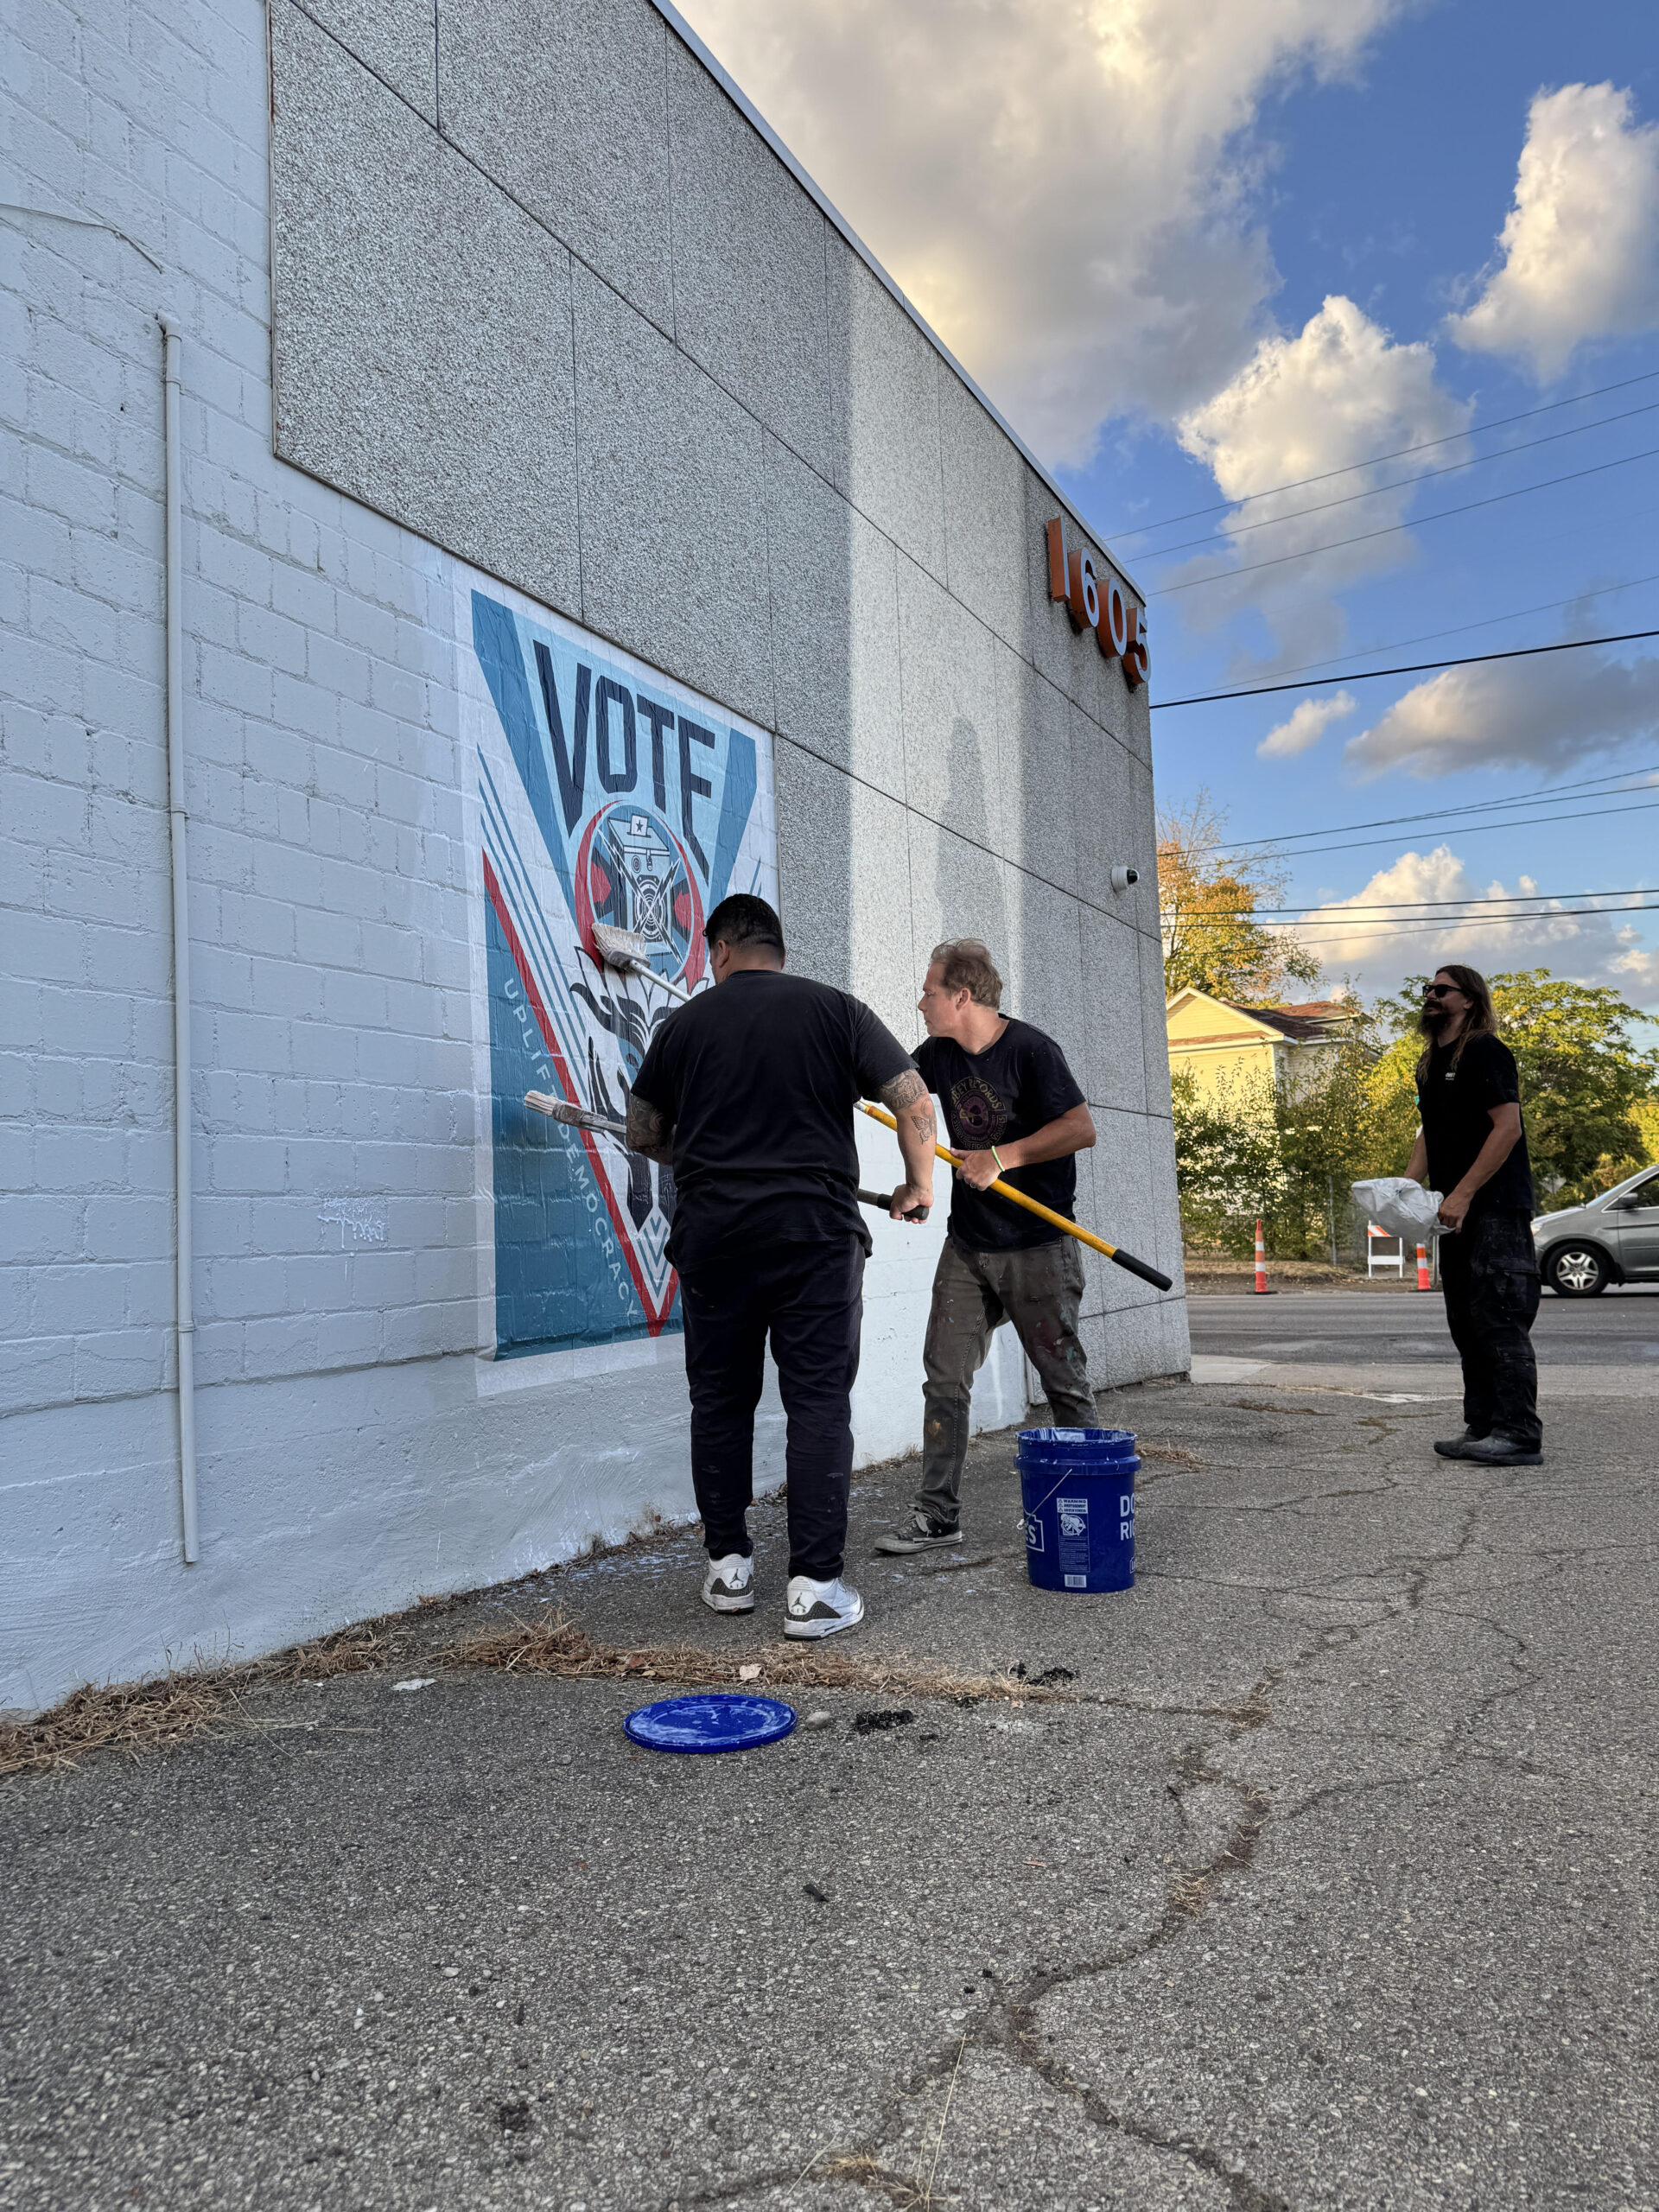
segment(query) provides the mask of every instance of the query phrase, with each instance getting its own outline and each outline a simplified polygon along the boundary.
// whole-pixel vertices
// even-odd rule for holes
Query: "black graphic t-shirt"
[[[850,1235],[872,1246],[856,1198],[858,1168],[853,1117],[858,1098],[871,1097],[915,1063],[869,1007],[848,993],[777,970],[741,969],[677,1011],[658,1029],[632,1089],[673,1127],[676,1204],[669,1253],[678,1268],[747,1244],[824,1243]]]
[[[957,1150],[981,1150],[1025,1137],[1085,1101],[1058,1044],[1033,1026],[1010,1017],[1002,1035],[979,1054],[971,1054],[952,1039],[930,1037],[917,1048],[914,1058],[924,1079],[943,1104],[951,1146]],[[967,1250],[1017,1250],[1058,1240],[1063,1233],[991,1192],[974,1192],[961,1177],[954,1177],[949,1232]],[[1014,1169],[1002,1179],[1056,1211],[1073,1214],[1076,1192],[1075,1155]]]
[[[1519,1100],[1518,1072],[1513,1054],[1497,1036],[1483,1034],[1468,1038],[1454,1065],[1455,1046],[1434,1046],[1418,1087],[1418,1103],[1427,1152],[1429,1186],[1444,1196],[1450,1193],[1471,1168],[1491,1131],[1491,1109]],[[1522,1135],[1497,1173],[1476,1193],[1470,1215],[1503,1212],[1531,1216],[1534,1193],[1523,1122]]]

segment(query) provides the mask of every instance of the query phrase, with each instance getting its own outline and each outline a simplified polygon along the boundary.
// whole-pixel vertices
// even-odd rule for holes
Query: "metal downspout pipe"
[[[180,409],[180,336],[175,324],[160,315],[163,340],[165,539],[165,688],[168,779],[174,984],[174,1125],[175,1177],[175,1325],[180,1490],[184,1563],[194,1564],[199,1559],[194,1357],[191,1013],[183,702],[181,471]]]

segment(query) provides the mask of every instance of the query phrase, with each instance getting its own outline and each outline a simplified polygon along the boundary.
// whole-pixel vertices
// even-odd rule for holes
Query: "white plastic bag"
[[[1357,1181],[1351,1185],[1353,1198],[1371,1220],[1389,1235],[1399,1236],[1410,1243],[1424,1242],[1444,1232],[1437,1218],[1443,1195],[1404,1177],[1391,1177]]]

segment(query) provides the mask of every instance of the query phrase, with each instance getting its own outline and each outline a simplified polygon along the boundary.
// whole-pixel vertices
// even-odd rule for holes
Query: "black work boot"
[[[1535,1446],[1528,1446],[1504,1434],[1496,1433],[1468,1445],[1460,1456],[1486,1465],[1532,1466],[1542,1465],[1541,1449]]]
[[[1469,1447],[1475,1443],[1484,1441],[1488,1433],[1466,1428],[1462,1435],[1452,1439],[1436,1440],[1433,1447],[1437,1454],[1450,1459],[1460,1459],[1469,1456]]]

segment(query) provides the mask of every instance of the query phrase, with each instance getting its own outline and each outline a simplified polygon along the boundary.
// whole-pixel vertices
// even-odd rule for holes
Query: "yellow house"
[[[1166,1002],[1166,1026],[1172,1074],[1189,1070],[1201,1090],[1213,1094],[1219,1087],[1238,1094],[1252,1082],[1270,1078],[1278,1085],[1294,1089],[1300,1075],[1309,1071],[1324,1052],[1341,1041],[1351,1018],[1350,1007],[1340,999],[1281,1007],[1246,1007],[1223,1001],[1194,987],[1187,987]]]

